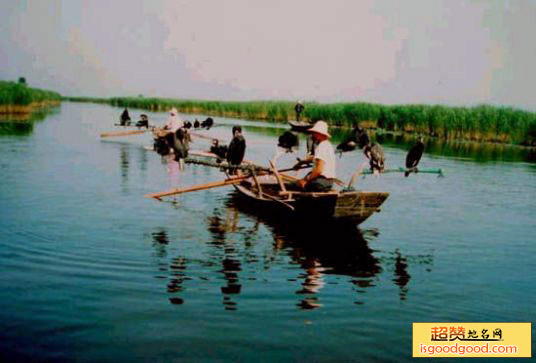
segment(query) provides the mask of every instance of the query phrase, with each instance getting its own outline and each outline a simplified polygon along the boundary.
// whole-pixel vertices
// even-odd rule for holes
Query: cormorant
[[[135,126],[140,128],[143,127],[149,128],[149,124],[148,117],[146,114],[141,114],[140,117],[141,119],[137,122]]]
[[[307,156],[309,156],[314,155],[315,151],[316,143],[315,145],[314,139],[311,133],[308,134],[306,142],[307,150]]]
[[[376,143],[368,144],[363,148],[364,155],[370,160],[370,168],[372,172],[376,171],[380,172],[380,173],[384,171],[384,164],[385,160],[384,153],[383,149],[380,144]]]
[[[422,137],[420,137],[417,142],[409,151],[406,157],[406,168],[411,170],[405,171],[405,177],[408,177],[411,172],[418,172],[417,166],[423,154],[425,148]]]
[[[286,150],[286,152],[292,152],[299,147],[299,141],[298,136],[294,133],[290,131],[286,131],[281,135],[279,136],[278,141],[278,146]]]
[[[217,163],[221,162],[221,160],[226,159],[227,156],[228,146],[224,145],[219,145],[219,143],[218,139],[213,139],[212,141],[212,145],[210,149],[210,152],[218,156]]]
[[[195,129],[196,128],[199,128],[200,127],[200,123],[196,118],[193,125]]]
[[[366,145],[370,143],[370,139],[365,129],[361,128],[358,126],[356,126],[353,131],[355,141],[356,141],[359,147],[359,148],[363,149]]]
[[[210,117],[209,117],[199,125],[203,128],[206,128],[207,130],[211,128],[213,126],[214,122],[212,118]]]

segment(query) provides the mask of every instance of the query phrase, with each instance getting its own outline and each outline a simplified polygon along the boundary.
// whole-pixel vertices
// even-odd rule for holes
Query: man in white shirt
[[[300,179],[297,183],[299,187],[307,191],[316,192],[323,192],[331,190],[333,185],[333,181],[336,177],[335,168],[336,170],[335,155],[333,147],[329,141],[330,135],[328,132],[328,124],[324,121],[317,121],[313,127],[307,131],[311,133],[316,144],[314,155],[309,157],[304,161],[314,161],[313,170],[302,179]]]
[[[178,113],[176,108],[172,108],[169,112],[170,112],[170,116],[167,121],[165,127],[164,125],[164,129],[168,130],[174,133],[180,128],[184,126],[183,121],[178,117]]]

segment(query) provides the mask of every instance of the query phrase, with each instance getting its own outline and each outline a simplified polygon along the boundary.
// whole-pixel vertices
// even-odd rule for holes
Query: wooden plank
[[[101,133],[100,136],[101,138],[108,137],[128,136],[131,135],[142,134],[147,132],[151,130],[131,130],[129,131],[121,131],[113,132]]]
[[[272,161],[270,160],[269,162],[270,166],[270,170],[274,173],[282,191],[285,192],[286,190],[286,188],[281,177],[281,176],[275,167]]]
[[[258,189],[258,195],[261,199],[263,194],[261,185],[257,177],[256,173],[252,170],[252,176],[255,182]]]

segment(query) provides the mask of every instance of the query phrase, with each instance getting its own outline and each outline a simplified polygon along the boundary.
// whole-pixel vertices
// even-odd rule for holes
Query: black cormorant
[[[417,172],[417,166],[423,154],[425,148],[422,137],[417,140],[417,142],[408,152],[406,159],[406,168],[411,170],[405,171],[405,176],[408,177],[411,172]]]
[[[281,135],[279,136],[278,141],[278,146],[286,150],[286,152],[292,152],[299,147],[299,141],[298,136],[294,133],[290,131],[286,131]]]

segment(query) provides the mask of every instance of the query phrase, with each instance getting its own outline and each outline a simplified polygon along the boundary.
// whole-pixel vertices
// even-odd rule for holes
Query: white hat
[[[172,108],[171,108],[169,112],[171,113],[169,114],[173,114],[176,115],[178,112],[176,108],[174,107]]]
[[[328,133],[328,126],[326,122],[321,120],[315,123],[313,127],[308,130],[308,132],[315,132],[326,136],[328,137],[332,136]]]

